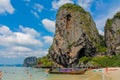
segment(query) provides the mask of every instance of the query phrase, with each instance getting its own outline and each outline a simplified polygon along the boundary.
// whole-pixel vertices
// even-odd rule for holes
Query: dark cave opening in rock
[[[77,54],[77,59],[75,61],[77,65],[79,63],[79,59],[85,56],[85,48],[83,48],[79,50]]]
[[[68,14],[66,16],[67,21],[70,21],[71,16],[72,15]]]
[[[76,58],[73,62],[68,65],[68,67],[73,67],[79,63],[79,59],[85,56],[85,52],[86,48],[84,48],[80,49],[77,53]]]
[[[70,15],[72,14],[68,14],[65,16],[66,22],[66,28],[69,28],[70,27],[69,24],[72,16]]]
[[[78,59],[79,59],[84,56],[85,56],[85,48],[83,48],[79,50],[77,55]]]

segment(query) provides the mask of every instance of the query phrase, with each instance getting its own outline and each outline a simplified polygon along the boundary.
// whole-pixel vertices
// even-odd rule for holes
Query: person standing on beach
[[[108,67],[106,67],[106,73],[108,73]]]
[[[2,79],[2,71],[0,71],[0,80]]]

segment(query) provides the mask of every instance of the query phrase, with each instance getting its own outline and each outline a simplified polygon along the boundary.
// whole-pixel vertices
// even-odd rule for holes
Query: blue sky
[[[13,64],[22,63],[24,58],[28,56],[34,56],[41,57],[47,54],[48,49],[52,43],[53,38],[55,29],[55,25],[56,15],[58,8],[62,5],[66,3],[73,3],[82,6],[85,10],[90,12],[95,22],[97,27],[100,34],[104,35],[104,27],[105,23],[108,18],[112,18],[114,14],[120,10],[120,0],[114,1],[116,0],[0,0],[0,64]]]

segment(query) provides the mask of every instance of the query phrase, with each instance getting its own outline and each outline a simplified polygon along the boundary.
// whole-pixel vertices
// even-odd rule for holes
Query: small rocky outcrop
[[[66,4],[62,6],[61,6],[57,14],[56,25],[56,29],[54,38],[53,43],[49,50],[49,54],[50,54],[53,61],[58,64],[62,65],[64,67],[75,67],[78,63],[80,58],[84,56],[94,56],[97,51],[97,46],[101,45],[100,44],[100,39],[99,34],[96,28],[96,26],[90,14],[83,9],[82,7],[72,4]]]
[[[105,30],[104,29],[105,33],[105,41],[107,48],[107,54],[110,55],[117,55],[115,54],[120,53],[120,12],[118,12],[112,19],[108,19],[106,23]]]
[[[25,67],[32,67],[36,65],[37,63],[37,58],[35,57],[28,57],[26,58],[25,59],[23,65]]]

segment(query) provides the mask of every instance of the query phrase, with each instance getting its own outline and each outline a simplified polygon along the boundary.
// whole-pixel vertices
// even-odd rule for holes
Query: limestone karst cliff
[[[58,64],[62,65],[64,67],[75,67],[78,63],[80,58],[84,56],[89,56],[91,57],[95,55],[97,51],[98,51],[97,46],[99,46],[101,41],[100,42],[100,37],[98,32],[96,28],[96,26],[89,12],[87,12],[81,7],[77,5],[71,4],[66,4],[62,6],[61,6],[59,10],[58,11],[56,21],[56,29],[54,39],[52,44],[49,50],[49,54],[50,54],[53,61]]]
[[[106,23],[105,30],[105,41],[107,48],[107,54],[110,55],[117,55],[115,54],[120,53],[120,12],[116,13],[116,14],[112,19],[108,19]]]

